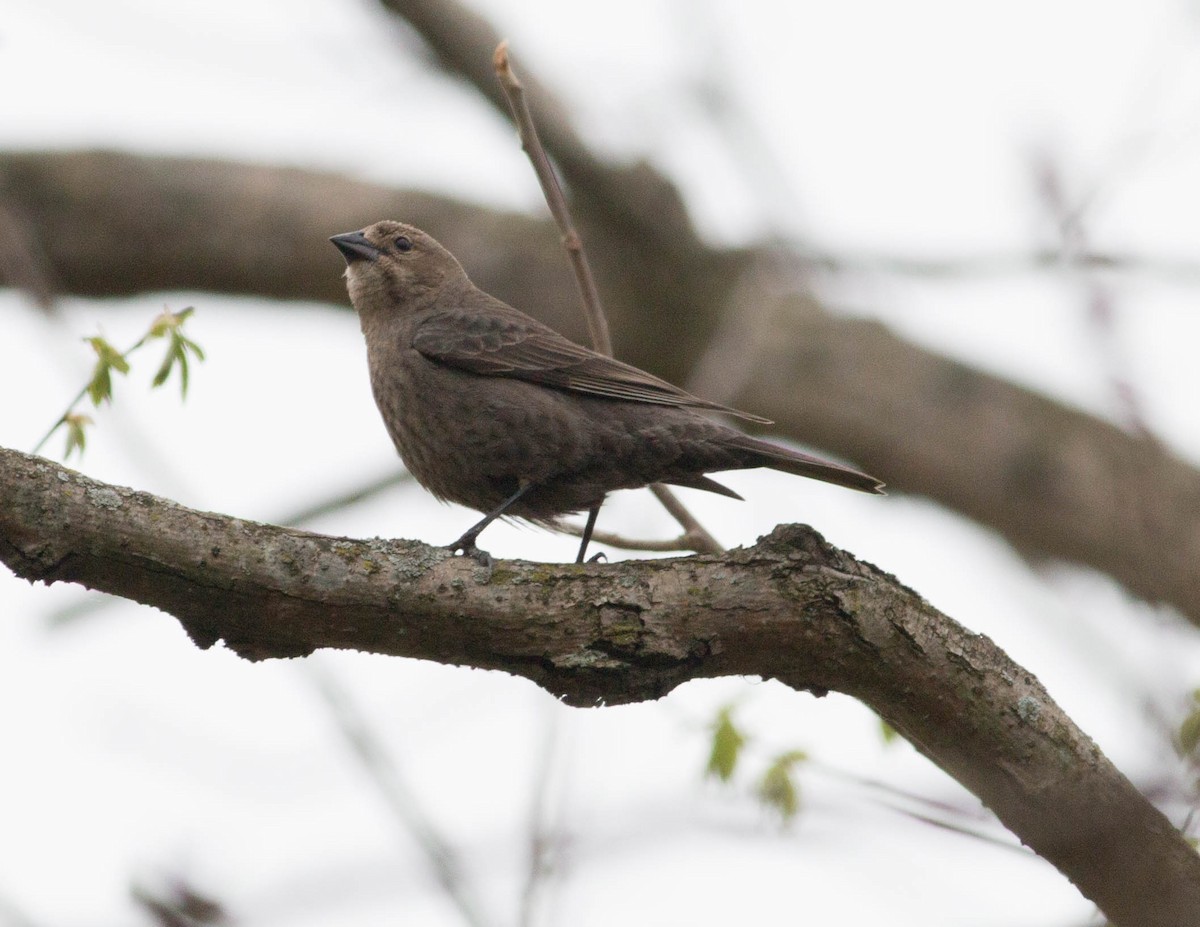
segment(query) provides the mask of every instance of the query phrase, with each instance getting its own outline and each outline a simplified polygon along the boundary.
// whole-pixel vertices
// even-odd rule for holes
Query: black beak
[[[348,265],[358,260],[376,261],[382,251],[370,243],[361,230],[332,236],[329,240],[340,250]]]

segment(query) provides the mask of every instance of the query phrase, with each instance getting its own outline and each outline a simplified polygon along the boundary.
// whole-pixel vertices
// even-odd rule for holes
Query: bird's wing
[[[622,400],[708,409],[723,412],[768,425],[769,420],[704,400],[646,372],[573,343],[550,328],[505,306],[506,312],[486,313],[462,309],[434,310],[419,322],[412,343],[414,348],[431,360],[476,374],[509,377],[549,387]]]

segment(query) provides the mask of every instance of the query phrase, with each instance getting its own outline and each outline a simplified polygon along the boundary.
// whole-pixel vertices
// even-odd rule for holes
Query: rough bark
[[[1056,705],[1037,680],[982,635],[973,635],[884,572],[831,546],[806,526],[782,526],[753,547],[715,556],[578,566],[502,561],[488,577],[474,562],[416,542],[338,539],[191,510],[154,496],[95,481],[43,459],[0,448],[0,557],[19,577],[46,582],[73,582],[157,607],[175,616],[199,646],[221,641],[246,658],[293,657],[324,647],[348,648],[500,670],[525,677],[574,705],[616,704],[658,698],[687,679],[735,674],[775,678],[798,690],[847,692],[871,706],[927,756],[979,796],[1020,839],[1063,872],[1118,925],[1166,927],[1200,924],[1200,857]]]
[[[1200,588],[1192,568],[1200,559],[1200,473],[1159,444],[1141,440],[1096,418],[905,341],[878,324],[830,316],[811,301],[785,300],[774,313],[755,310],[753,323],[741,321],[747,302],[776,298],[746,291],[731,305],[729,283],[703,292],[704,319],[719,315],[721,328],[762,327],[745,336],[754,358],[729,394],[715,397],[777,420],[779,434],[836,452],[888,481],[890,491],[920,493],[993,528],[1026,553],[1075,561],[1106,572],[1143,599],[1170,603],[1200,624]],[[314,172],[227,163],[95,153],[0,155],[9,215],[66,292],[100,297],[163,289],[197,289],[346,303],[338,254],[324,241],[331,232],[353,228],[382,215],[400,216],[436,232],[461,259],[479,285],[580,339],[584,335],[567,264],[549,223]],[[662,281],[643,279],[646,289],[633,301],[615,251],[601,248],[597,268],[612,323],[618,355],[680,382],[699,356],[696,340],[681,333],[695,326],[671,280],[687,268],[664,259]],[[711,263],[736,277],[747,256],[727,254]]]

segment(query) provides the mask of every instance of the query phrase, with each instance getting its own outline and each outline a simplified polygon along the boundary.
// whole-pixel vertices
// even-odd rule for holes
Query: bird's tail
[[[766,467],[815,479],[848,488],[875,494],[883,494],[884,484],[874,477],[851,468],[746,435],[739,434],[725,445],[745,454],[746,467]]]

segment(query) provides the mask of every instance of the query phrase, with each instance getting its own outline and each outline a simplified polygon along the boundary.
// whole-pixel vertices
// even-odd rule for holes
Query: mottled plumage
[[[849,468],[755,439],[693,410],[718,411],[759,422],[766,420],[698,398],[641,370],[571,342],[548,327],[475,287],[454,257],[423,231],[397,222],[387,221],[330,239],[346,257],[348,288],[366,339],[372,388],[386,427],[405,464],[420,483],[437,496],[489,514],[452,546],[474,554],[476,536],[493,518],[504,515],[546,523],[563,514],[597,509],[609,491],[661,482],[739,496],[704,475],[710,472],[765,466],[868,492],[880,492],[881,484],[872,477]]]

